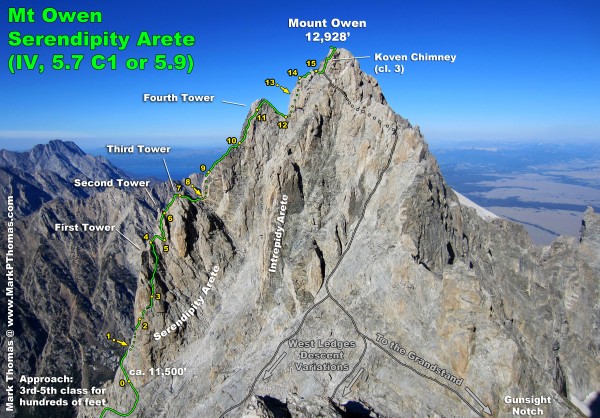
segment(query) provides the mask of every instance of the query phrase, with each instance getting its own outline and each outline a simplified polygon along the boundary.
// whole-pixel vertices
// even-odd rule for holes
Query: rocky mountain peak
[[[183,367],[187,373],[173,380],[145,375],[136,378],[140,401],[115,383],[124,376],[118,370],[106,393],[118,411],[128,411],[135,399],[139,415],[186,416],[273,416],[275,408],[293,416],[342,416],[352,402],[372,416],[435,416],[452,411],[452,416],[476,416],[491,410],[495,416],[506,416],[505,396],[549,396],[553,401],[547,408],[547,416],[576,416],[575,404],[593,392],[600,373],[597,366],[598,336],[586,337],[585,328],[598,328],[598,251],[566,239],[542,254],[534,248],[522,227],[462,203],[445,181],[420,132],[388,106],[376,80],[363,73],[347,51],[338,50],[314,71],[297,80],[286,115],[263,99],[254,103],[239,133],[239,141],[207,177],[202,189],[207,199],[197,203],[181,198],[168,209],[173,218],[164,231],[169,253],[159,255],[155,266],[149,253],[142,260],[134,317],[147,305],[151,276],[161,297],[147,317],[149,331],[136,334],[134,351],[128,352],[126,369],[145,370],[151,367]],[[347,341],[342,358],[325,362],[336,367],[319,371],[323,361],[309,360],[291,341]],[[180,318],[201,295],[205,303],[189,318]],[[596,222],[596,214],[587,214],[585,235]],[[465,387],[476,388],[481,405],[477,405]],[[214,266],[218,266],[218,277],[208,286]],[[80,416],[92,416],[100,412],[81,409]],[[425,361],[443,373],[424,367]]]
[[[87,154],[72,141],[51,140],[48,144],[37,145],[27,152],[15,152],[4,150],[0,151],[0,167],[23,171],[31,174],[37,171],[55,173],[68,181],[78,176],[94,177],[99,180],[121,177],[126,177],[125,173],[113,165],[103,157],[95,157]]]
[[[32,150],[32,155],[47,153],[47,154],[56,153],[56,154],[60,153],[64,155],[72,155],[85,156],[86,153],[73,141],[64,141],[59,139],[50,140],[47,144],[36,145]]]
[[[585,211],[580,232],[580,242],[584,241],[590,241],[597,245],[600,245],[600,217],[595,214],[593,207],[587,207],[589,208]]]
[[[120,178],[128,178],[127,174],[112,164],[103,157],[97,157],[87,154],[73,142],[57,140],[53,140],[48,143],[34,146],[31,150],[23,152],[16,152],[5,150],[0,150],[0,188],[5,194],[15,196],[15,211],[21,215],[27,215],[39,209],[43,203],[57,198],[70,199],[85,198],[104,188],[83,188],[74,186],[73,180],[77,178],[83,180],[104,180]],[[0,209],[5,209],[6,202],[0,204]]]

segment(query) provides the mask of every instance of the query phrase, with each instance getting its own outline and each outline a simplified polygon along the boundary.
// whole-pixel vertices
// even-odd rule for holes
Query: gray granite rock
[[[290,115],[285,119],[265,104],[260,109],[268,121],[252,119],[258,101],[250,109],[246,141],[230,153],[205,180],[209,198],[198,204],[179,199],[169,212],[175,216],[166,233],[171,250],[159,256],[157,287],[164,297],[148,315],[149,330],[138,335],[124,367],[146,371],[152,367],[185,367],[183,376],[137,376],[133,378],[140,395],[133,417],[173,417],[266,416],[338,417],[355,407],[367,416],[402,417],[406,416],[451,417],[477,416],[483,409],[466,390],[467,386],[496,417],[513,417],[512,408],[532,405],[506,405],[505,397],[549,397],[552,403],[541,406],[546,417],[581,416],[578,406],[589,393],[599,390],[599,216],[588,210],[580,241],[562,238],[545,250],[533,246],[522,226],[486,214],[461,200],[444,181],[438,166],[420,132],[388,106],[376,80],[363,73],[347,51],[338,50],[324,73],[302,78],[291,94]],[[128,412],[135,400],[131,390],[115,385],[122,376],[120,370],[106,387],[110,406]],[[136,294],[135,315],[148,303],[150,262],[148,256],[143,261]],[[154,335],[169,328],[201,295],[205,303],[175,331],[157,340]],[[347,343],[345,348],[293,348],[294,341]],[[303,372],[301,364],[333,364],[333,370]],[[311,360],[302,357],[312,353],[336,353],[344,358]],[[213,288],[203,293],[213,265],[220,268]],[[101,409],[80,409],[80,416],[97,416]],[[277,221],[284,198],[285,223]],[[288,121],[288,129],[278,129],[276,121]],[[279,226],[285,228],[282,236],[275,235]],[[275,242],[281,242],[279,253],[274,253]],[[415,356],[434,366],[428,369]]]

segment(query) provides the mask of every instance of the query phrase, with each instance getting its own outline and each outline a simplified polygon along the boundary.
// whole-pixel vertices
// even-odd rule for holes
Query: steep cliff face
[[[103,157],[97,157],[87,154],[71,141],[52,140],[47,144],[37,145],[29,151],[20,153],[4,150],[0,151],[0,166],[22,170],[33,175],[51,172],[56,174],[67,180],[82,176],[98,179],[107,179],[125,176],[123,172],[114,166]]]
[[[13,195],[15,199],[15,213],[21,217],[31,214],[41,208],[44,203],[59,197],[67,200],[82,199],[103,190],[102,188],[90,188],[74,187],[73,182],[74,178],[101,180],[121,178],[127,178],[126,174],[102,157],[94,157],[83,152],[75,143],[56,140],[52,140],[48,144],[38,145],[26,152],[16,152],[4,150],[0,150],[0,189],[6,195]],[[0,210],[6,211],[6,203],[3,199],[0,203]]]
[[[287,119],[262,102],[255,102],[244,127],[245,141],[211,172],[204,184],[208,199],[196,204],[180,198],[168,211],[174,216],[166,231],[169,253],[159,253],[156,283],[161,298],[147,316],[148,330],[137,335],[124,367],[143,370],[153,367],[183,367],[186,373],[177,377],[133,376],[140,397],[134,416],[182,417],[255,416],[351,416],[349,410],[368,416],[476,416],[484,413],[465,387],[470,388],[495,417],[510,416],[513,405],[505,405],[504,397],[546,396],[552,400],[543,410],[550,417],[578,416],[575,404],[598,388],[600,368],[598,361],[599,288],[598,216],[588,211],[581,240],[560,240],[544,252],[533,247],[524,229],[513,223],[487,215],[463,203],[446,184],[420,132],[388,107],[376,81],[362,72],[347,51],[337,51],[322,75],[316,72],[300,80],[293,92]],[[153,257],[145,256],[136,296],[136,315],[147,305]],[[110,383],[107,398],[118,411],[129,411],[135,400],[132,391]],[[305,357],[316,350],[297,345],[294,341],[331,341],[335,349],[320,349],[320,353],[341,353],[342,359],[315,360]],[[205,303],[183,322],[180,318],[200,296]],[[327,363],[336,367],[315,371],[310,365]],[[81,409],[80,416],[95,416],[101,410]],[[417,356],[440,368],[426,368],[413,357]],[[218,265],[217,277],[211,284],[210,271]],[[266,122],[255,119],[255,113],[266,114]],[[278,128],[277,121],[287,121],[287,129]],[[175,330],[156,338],[164,330]]]
[[[24,153],[0,152],[0,187],[3,193],[2,205],[6,206],[8,201],[4,196],[12,196],[14,212],[14,269],[15,371],[17,376],[73,376],[72,387],[90,387],[100,385],[114,375],[114,366],[122,347],[106,338],[107,332],[128,342],[132,332],[133,313],[132,308],[140,267],[141,252],[115,232],[56,231],[55,225],[114,225],[118,231],[133,239],[139,247],[144,246],[141,237],[156,221],[157,209],[143,191],[111,189],[101,190],[76,188],[72,182],[74,178],[103,180],[128,177],[105,160],[85,154],[75,144],[52,141],[48,144],[36,146],[32,151]],[[74,416],[74,408],[19,408],[19,417],[43,417]],[[161,186],[153,192],[157,201],[166,194],[166,186]],[[0,257],[5,260],[7,248],[3,245]],[[0,342],[5,346],[5,330],[0,334]],[[3,307],[8,302],[3,291]]]

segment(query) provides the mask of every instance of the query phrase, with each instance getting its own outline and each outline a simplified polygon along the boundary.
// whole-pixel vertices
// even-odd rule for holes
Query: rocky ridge
[[[499,218],[481,217],[477,210],[462,203],[446,183],[418,128],[391,111],[375,79],[363,73],[347,51],[338,50],[324,74],[314,74],[300,81],[292,94],[296,99],[288,117],[289,129],[279,129],[275,123],[251,121],[246,143],[233,151],[208,177],[209,199],[197,205],[183,200],[169,211],[175,216],[166,233],[173,251],[159,256],[157,290],[166,297],[148,315],[149,333],[140,333],[125,367],[144,370],[150,367],[186,367],[184,376],[154,378],[148,375],[134,378],[141,397],[133,416],[343,416],[354,403],[373,416],[475,416],[483,413],[464,388],[471,387],[495,417],[512,416],[504,396],[549,396],[553,402],[544,409],[548,417],[580,416],[581,400],[598,389],[600,341],[598,215],[588,210],[580,240],[561,239],[544,251],[532,245],[523,227]],[[287,343],[291,338],[353,341],[355,345],[343,352],[350,371],[300,373],[293,368],[301,353]],[[379,334],[460,377],[462,385],[453,384],[385,348]],[[136,296],[135,313],[140,311],[148,301],[151,263],[145,256]],[[206,303],[175,332],[157,341],[152,335],[173,325],[200,295]],[[134,401],[132,391],[108,384],[111,407],[127,412]],[[284,227],[281,255],[271,273],[277,227]],[[219,266],[219,276],[208,294],[203,294],[212,266]],[[268,379],[262,377],[277,355],[285,351],[286,356]],[[343,387],[361,367],[364,371],[348,393]],[[270,107],[263,108],[268,122],[281,119]],[[286,196],[285,224],[276,220]],[[101,410],[82,409],[79,416],[97,416]]]
[[[125,174],[102,158],[87,155],[72,142],[52,141],[24,153],[0,152],[0,186],[4,196],[13,196],[15,220],[14,226],[15,322],[15,370],[18,376],[70,376],[74,377],[73,388],[99,386],[114,375],[114,367],[122,348],[105,337],[107,332],[128,341],[132,332],[133,313],[131,308],[136,290],[140,261],[146,256],[116,233],[55,232],[55,223],[105,225],[117,225],[119,231],[135,240],[140,248],[144,245],[140,237],[156,223],[158,209],[145,192],[119,189],[82,190],[73,186],[72,179],[104,179],[127,178]],[[39,409],[21,408],[18,417],[56,417],[73,416],[73,408]],[[152,192],[155,200],[167,199],[167,185],[159,185]],[[0,342],[5,346],[5,332],[1,331]],[[6,211],[7,200],[2,198],[3,204]],[[0,256],[5,259],[4,247]],[[3,291],[4,307],[6,299]]]
[[[69,141],[51,140],[48,144],[38,145],[26,152],[16,152],[5,150],[0,150],[0,189],[7,195],[12,194],[15,198],[15,212],[21,217],[31,214],[41,208],[44,203],[56,198],[62,198],[68,200],[82,199],[92,195],[104,188],[89,188],[75,187],[72,181],[76,178],[83,180],[104,180],[120,178],[127,179],[127,175],[121,170],[102,157],[95,157],[87,154],[74,143]],[[2,201],[0,207],[1,211],[6,211],[6,202]]]

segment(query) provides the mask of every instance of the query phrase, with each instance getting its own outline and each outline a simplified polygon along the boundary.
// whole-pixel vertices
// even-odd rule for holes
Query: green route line
[[[213,164],[206,172],[206,176],[208,176],[216,165],[229,155],[231,151],[243,143],[246,139],[250,124],[258,115],[262,106],[266,104],[274,110],[276,114],[285,118],[289,116],[284,114],[276,109],[274,105],[266,99],[262,99],[258,104],[254,112],[250,117],[242,132],[242,136],[238,143],[231,145],[224,154],[217,160]],[[301,77],[299,75],[297,85],[301,79],[308,77],[311,74],[323,74],[325,71],[330,60],[338,48],[330,47],[330,52],[324,61],[322,70],[309,71]]]
[[[134,412],[139,402],[139,392],[133,384],[123,363],[126,359],[129,352],[133,350],[135,343],[137,333],[148,312],[154,307],[155,291],[155,278],[158,267],[159,257],[154,242],[157,239],[163,242],[167,241],[166,235],[164,229],[164,221],[168,211],[178,198],[186,199],[193,203],[205,200],[207,196],[200,197],[195,199],[187,195],[183,194],[175,193],[163,211],[159,220],[159,224],[160,234],[155,235],[149,240],[151,251],[154,257],[154,264],[152,274],[149,282],[151,290],[150,302],[142,311],[136,323],[132,337],[132,343],[121,358],[119,362],[119,366],[125,378],[125,381],[135,394],[135,401],[131,408],[128,412],[121,412],[109,407],[105,407],[102,411],[99,418],[104,418],[107,413],[111,412],[121,417],[128,417]],[[289,116],[282,113],[270,102],[263,98],[258,104],[253,114],[251,115],[242,132],[242,136],[238,143],[231,145],[223,155],[216,161],[212,165],[206,172],[205,179],[209,175],[216,165],[229,155],[232,150],[239,147],[246,140],[251,123],[257,116],[263,105],[267,105],[272,108],[275,113],[285,119]],[[308,77],[311,74],[324,74],[328,63],[337,49],[336,47],[330,47],[330,52],[324,61],[322,70],[308,71],[305,75],[298,77],[298,84],[301,79]]]
[[[327,66],[333,55],[337,49],[338,48],[332,47],[330,47],[331,51],[324,61],[323,67],[322,70],[318,70],[310,71],[303,75],[298,77],[299,79],[306,78],[309,74],[313,73],[322,74],[324,73]]]
[[[174,194],[171,200],[162,212],[159,222],[160,235],[154,235],[150,240],[150,245],[152,253],[154,257],[154,263],[152,275],[149,281],[151,291],[150,302],[142,312],[135,326],[131,345],[126,351],[120,360],[119,364],[120,368],[124,375],[126,380],[135,395],[135,400],[133,405],[128,412],[122,413],[112,408],[107,407],[103,409],[100,418],[103,418],[107,412],[112,412],[121,417],[126,417],[132,414],[135,410],[139,401],[139,394],[136,388],[133,384],[126,369],[123,364],[129,353],[134,347],[137,332],[143,321],[146,316],[146,313],[154,307],[155,291],[155,278],[158,267],[159,260],[154,241],[158,239],[163,242],[167,241],[164,229],[164,220],[167,212],[174,203],[177,198],[184,198],[194,203],[204,199],[202,198],[192,199],[191,197],[180,194]]]
[[[216,165],[229,155],[232,150],[239,147],[246,139],[251,122],[257,117],[262,106],[265,104],[269,106],[279,115],[287,119],[287,116],[276,109],[274,105],[266,99],[262,99],[258,104],[254,112],[250,118],[249,118],[248,122],[244,128],[241,139],[235,144],[230,146],[224,154],[219,159],[214,162],[210,168],[206,172],[206,176],[208,176]]]

